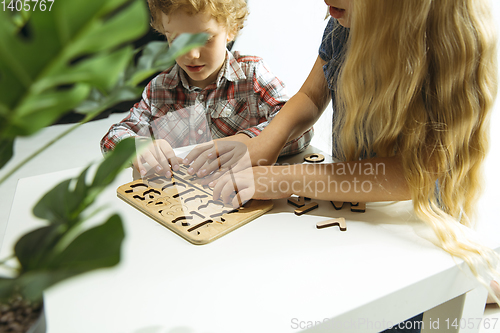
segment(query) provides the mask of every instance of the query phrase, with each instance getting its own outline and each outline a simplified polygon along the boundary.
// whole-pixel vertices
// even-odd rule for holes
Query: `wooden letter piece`
[[[311,204],[306,205],[295,210],[294,213],[299,216],[304,214],[317,208],[318,208],[318,204],[314,202],[309,203]]]
[[[311,163],[319,163],[324,161],[325,159],[324,155],[316,153],[311,153],[313,154],[309,154],[304,157],[304,161]]]
[[[318,222],[316,226],[317,226],[317,229],[320,229],[333,226],[339,226],[339,229],[342,231],[346,231],[347,229],[346,225],[345,218],[341,217],[342,218],[336,218],[321,222]]]
[[[362,202],[358,202],[360,203],[351,203],[351,211],[354,212],[359,212],[364,213],[366,209],[366,203]]]
[[[292,197],[288,198],[288,200],[287,202],[292,205],[299,208],[304,206],[305,204],[305,198],[300,196],[296,198]]]
[[[338,210],[342,209],[342,208],[344,204],[344,202],[331,201],[332,204],[336,210]]]

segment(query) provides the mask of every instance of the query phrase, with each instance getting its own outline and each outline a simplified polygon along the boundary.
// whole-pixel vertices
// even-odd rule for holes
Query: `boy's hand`
[[[182,159],[176,156],[172,148],[168,142],[162,139],[151,141],[149,145],[137,155],[133,162],[134,167],[141,175],[141,177],[145,176],[149,170],[154,169],[156,173],[164,175],[168,178],[170,178],[172,174],[172,170],[176,171],[179,170],[179,164],[181,163]],[[149,168],[144,167],[144,163],[148,163]],[[148,139],[142,138],[139,140],[146,140]]]

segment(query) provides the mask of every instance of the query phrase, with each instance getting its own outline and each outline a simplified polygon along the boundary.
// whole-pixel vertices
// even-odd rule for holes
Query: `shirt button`
[[[199,129],[198,132],[199,135],[202,135],[203,134],[203,130]]]

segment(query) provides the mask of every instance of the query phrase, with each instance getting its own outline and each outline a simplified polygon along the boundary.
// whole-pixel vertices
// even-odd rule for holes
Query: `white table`
[[[130,333],[267,332],[297,332],[308,327],[308,332],[376,332],[450,300],[424,316],[425,329],[439,318],[440,329],[430,332],[443,332],[448,318],[450,323],[456,318],[476,319],[482,317],[486,292],[474,280],[461,271],[449,255],[418,235],[426,230],[412,212],[411,202],[367,204],[366,213],[352,213],[348,208],[336,212],[329,202],[319,201],[320,208],[304,216],[295,216],[285,200],[277,200],[272,211],[210,244],[199,246],[192,245],[116,197],[116,187],[131,180],[131,169],[124,171],[99,199],[99,204],[109,205],[109,209],[98,216],[95,221],[101,221],[113,211],[119,211],[124,220],[126,235],[121,263],[118,267],[86,274],[61,283],[46,292],[45,297],[49,333],[126,332]],[[25,231],[41,225],[31,214],[31,208],[41,195],[61,180],[78,174],[79,168],[21,179],[18,184],[0,257],[5,257],[16,238]],[[339,216],[346,217],[348,230],[344,233],[335,227],[318,230],[315,226],[317,222]],[[477,326],[470,330],[464,328],[459,332],[478,332]],[[491,245],[498,249],[500,244],[492,241]]]

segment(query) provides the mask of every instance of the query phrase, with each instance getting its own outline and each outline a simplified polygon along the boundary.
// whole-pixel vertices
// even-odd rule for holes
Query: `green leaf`
[[[58,233],[58,226],[54,225],[43,227],[32,231],[22,236],[16,243],[14,249],[15,254],[21,265],[21,272],[38,269],[44,264],[41,259],[48,253],[49,253],[54,241],[55,241]]]
[[[97,269],[115,266],[120,262],[121,245],[125,235],[121,218],[117,215],[113,215],[104,223],[80,234],[61,252],[56,254],[50,253],[52,261],[48,263],[44,262],[36,266],[31,266],[29,270],[25,270],[15,279],[0,278],[0,300],[6,300],[15,292],[19,292],[27,299],[35,301],[41,299],[44,290],[61,281],[77,275]],[[23,250],[19,250],[23,257],[27,256],[38,248],[36,244],[44,241],[43,232],[39,229],[23,241]],[[28,241],[34,241],[35,245],[29,246]]]
[[[156,67],[155,63],[157,62],[159,57],[163,55],[168,53],[169,47],[168,42],[164,41],[152,41],[145,46],[137,62],[137,67],[136,67],[138,71],[150,70],[152,68]]]
[[[56,256],[52,262],[47,265],[47,267],[21,274],[14,282],[6,281],[6,288],[12,288],[14,283],[16,289],[28,299],[37,300],[41,298],[43,291],[61,281],[77,275],[101,268],[111,267],[117,265],[120,261],[121,244],[124,238],[124,231],[121,219],[118,215],[113,215],[103,224],[88,230],[79,235],[66,249]],[[0,293],[2,286],[0,283]]]
[[[156,73],[166,70],[172,66],[175,62],[175,58],[195,47],[198,47],[206,42],[207,34],[186,34],[181,38],[177,38],[174,42],[171,52],[167,42],[154,41],[147,44],[143,49],[137,61],[137,66],[131,61],[125,72],[125,76],[117,81],[116,84],[110,92],[103,93],[97,89],[93,89],[88,98],[75,109],[78,113],[87,114],[103,111],[119,103],[126,101],[134,101],[138,99],[143,91],[143,87],[136,87],[141,83]]]
[[[80,38],[73,43],[72,48],[68,50],[66,57],[70,59],[81,54],[97,52],[116,47],[128,41],[132,38],[137,38],[146,32],[148,27],[147,20],[148,15],[143,1],[133,1],[129,6],[123,9],[120,13],[113,16],[111,18],[107,17],[104,19],[91,21],[84,33]]]
[[[110,184],[121,171],[125,167],[129,166],[136,153],[136,143],[134,138],[127,138],[119,142],[115,149],[108,154],[97,170],[92,183],[92,188],[99,188],[104,187]]]
[[[10,13],[0,12],[0,112],[5,115],[5,121],[0,124],[1,137],[12,139],[19,135],[30,135],[54,121],[63,114],[79,105],[88,95],[92,86],[105,90],[114,86],[133,53],[130,46],[116,50],[116,48],[144,34],[148,28],[148,14],[145,2],[141,0],[61,0],[54,4],[51,11],[32,11],[23,29],[28,32],[27,37],[21,35],[9,17]],[[61,85],[76,85],[74,89],[62,90],[57,88]]]
[[[86,180],[89,168],[91,167],[89,165],[79,176],[78,178],[74,189],[72,195],[69,196],[69,201],[73,203],[69,205],[72,207],[77,207],[78,203],[82,202],[86,196],[88,192],[88,186]]]
[[[132,73],[129,73],[130,77],[130,82],[132,85],[136,85],[157,72],[166,70],[175,64],[175,59],[179,57],[194,48],[201,47],[206,43],[208,36],[205,32],[198,34],[181,34],[173,41],[169,47],[167,42],[150,42],[144,49],[138,61],[137,66]]]
[[[16,283],[16,279],[10,278],[0,278],[0,303],[4,302],[6,303],[13,294],[15,290]]]
[[[143,87],[117,86],[107,95],[103,94],[96,89],[92,91],[89,98],[83,102],[75,109],[78,113],[85,114],[102,111],[107,109],[114,105],[124,101],[137,100],[143,91]]]
[[[170,46],[169,51],[165,54],[160,56],[155,62],[155,66],[166,66],[171,63],[171,60],[176,58],[186,53],[191,49],[203,46],[206,42],[208,38],[208,34],[204,33],[198,34],[182,34],[178,36]]]
[[[11,122],[9,127],[5,130],[4,134],[9,137],[13,138],[20,135],[25,136],[34,134],[40,129],[52,124],[64,114],[81,103],[88,95],[90,87],[84,84],[79,84],[69,90],[63,91],[54,91],[38,95],[28,95],[18,107],[15,114],[11,115]]]
[[[77,237],[59,254],[55,257],[48,267],[52,270],[64,270],[78,272],[84,272],[103,267],[110,267],[119,263],[120,259],[120,250],[122,242],[125,236],[121,218],[117,215],[112,215],[106,222],[101,225],[85,231]]]
[[[82,61],[71,67],[64,66],[55,70],[49,75],[38,81],[32,88],[35,93],[40,92],[52,87],[69,83],[77,82],[86,83],[104,91],[111,90],[115,84],[123,70],[129,62],[133,53],[132,47],[130,46],[109,54],[100,54],[86,61]]]
[[[13,151],[14,139],[0,139],[0,168],[2,168],[10,159],[13,155]]]
[[[59,282],[75,275],[75,273],[66,271],[54,271],[44,270],[42,271],[32,271],[24,273],[15,279],[12,283],[15,291],[20,293],[26,299],[33,301],[38,301],[42,299],[43,291]]]
[[[128,138],[121,141],[112,152],[108,154],[97,170],[91,185],[86,184],[85,179],[89,168],[87,167],[80,175],[73,189],[71,187],[72,180],[68,179],[61,182],[43,196],[33,209],[33,214],[37,217],[47,220],[52,224],[59,225],[65,225],[69,228],[76,224],[80,219],[79,214],[85,209],[93,203],[98,194],[102,192],[106,186],[110,184],[123,169],[129,165],[136,152],[136,146],[134,138]]]
[[[69,205],[67,198],[71,195],[69,188],[72,179],[68,179],[61,182],[43,196],[35,206],[33,209],[33,213],[35,216],[48,221],[52,224],[56,224],[58,225],[66,223],[74,223],[71,212],[77,208]]]

